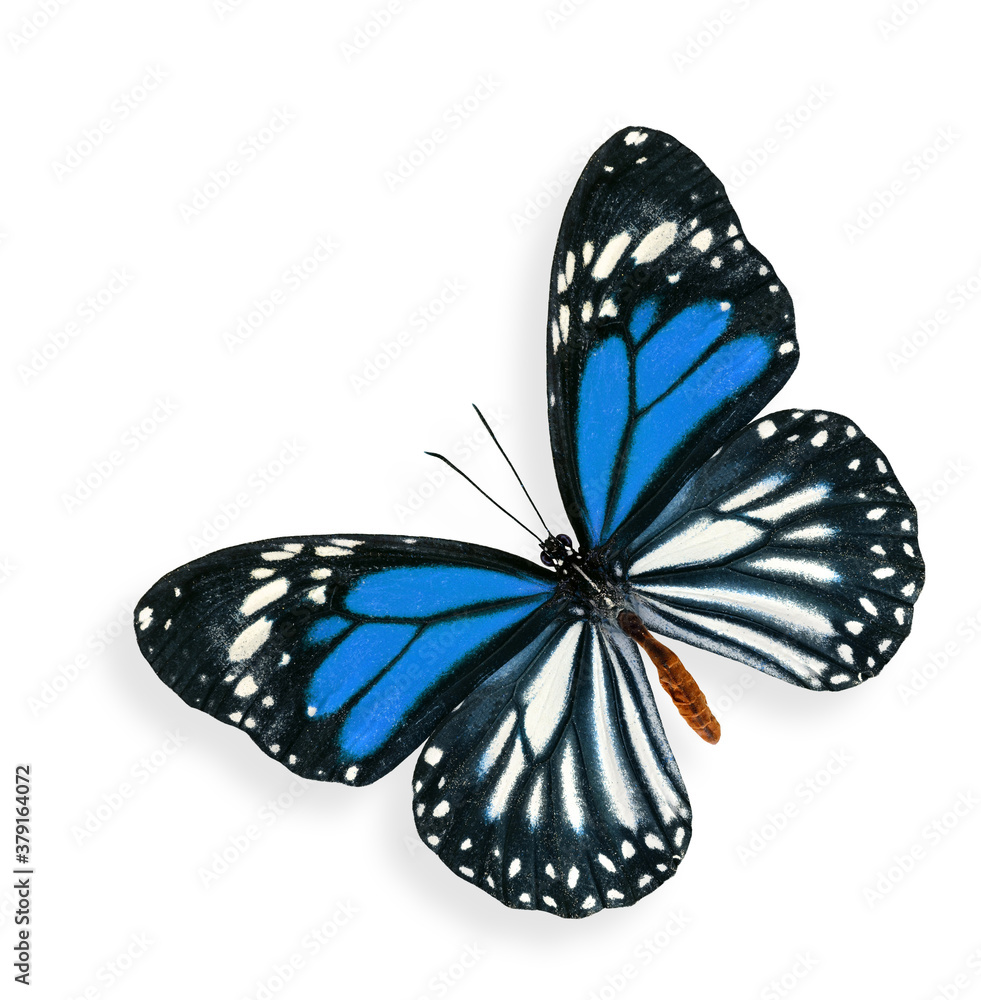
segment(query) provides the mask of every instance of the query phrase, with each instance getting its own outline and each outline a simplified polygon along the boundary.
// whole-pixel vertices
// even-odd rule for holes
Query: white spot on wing
[[[796,529],[789,530],[781,534],[778,538],[779,541],[814,541],[834,537],[837,533],[837,529],[831,526],[818,524]]]
[[[580,792],[578,785],[571,745],[567,742],[564,747],[560,769],[562,800],[568,822],[577,831],[582,831],[584,820]]]
[[[500,754],[514,727],[518,714],[512,709],[499,728],[482,756],[479,766],[480,774],[486,774]]]
[[[725,558],[754,545],[766,534],[763,530],[740,519],[719,519],[703,514],[693,514],[683,519],[629,567],[629,575],[638,575],[658,569],[700,564]]]
[[[746,567],[763,572],[794,576],[800,579],[818,582],[833,582],[839,579],[838,573],[828,566],[812,560],[789,557],[767,557],[750,560],[746,563]]]
[[[540,772],[536,778],[529,801],[527,811],[527,817],[530,825],[534,828],[541,822],[543,816],[542,812],[543,798],[542,794],[543,788],[543,776]]]
[[[630,232],[622,232],[611,238],[600,254],[592,271],[592,277],[597,280],[608,278],[631,240]]]
[[[691,244],[699,250],[703,252],[707,250],[711,244],[712,240],[712,232],[710,228],[706,228],[697,233],[691,240]]]
[[[534,753],[541,754],[551,741],[557,725],[563,717],[569,699],[576,649],[582,629],[582,623],[577,623],[567,629],[561,640],[552,648],[530,681],[519,694],[524,707],[522,727]]]
[[[498,781],[488,806],[487,813],[489,819],[493,820],[497,818],[503,813],[514,790],[518,778],[525,767],[524,754],[519,740],[515,740],[513,748],[507,764]]]
[[[788,496],[769,505],[746,512],[747,516],[772,522],[779,520],[789,514],[798,512],[819,502],[827,496],[830,490],[826,484],[816,484]]]
[[[315,547],[315,554],[322,557],[352,555],[350,549],[363,543],[359,540],[335,539],[333,544],[329,544]]]
[[[669,247],[675,240],[678,228],[674,222],[666,222],[657,226],[648,233],[632,253],[635,264],[647,263],[655,259]]]
[[[264,616],[242,631],[235,640],[228,651],[228,659],[232,662],[238,662],[250,658],[267,640],[271,632],[272,622]]]
[[[732,511],[742,507],[770,493],[781,485],[786,478],[780,474],[774,474],[750,486],[718,505],[718,510],[724,512]],[[761,433],[761,437],[770,436]],[[759,429],[763,429],[761,424]]]
[[[289,580],[283,576],[273,580],[249,594],[243,602],[239,610],[243,616],[250,616],[260,609],[285,595],[289,588]]]
[[[258,689],[252,676],[248,675],[241,679],[235,688],[233,693],[239,697],[248,697],[256,693]]]

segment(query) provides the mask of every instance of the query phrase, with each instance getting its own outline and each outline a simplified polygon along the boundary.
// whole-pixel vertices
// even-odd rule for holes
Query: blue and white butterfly
[[[670,672],[673,657],[647,630],[731,657],[791,683],[817,690],[843,690],[878,674],[906,637],[924,576],[913,506],[878,448],[848,418],[822,411],[788,410],[753,419],[789,377],[798,360],[791,299],[769,262],[748,242],[720,182],[694,153],[664,132],[628,127],[610,138],[588,162],[563,217],[552,269],[547,342],[550,433],[559,488],[578,542],[548,533],[539,566],[512,555],[459,541],[374,535],[287,537],[227,548],[183,566],[157,582],[137,605],[135,627],[141,650],[156,672],[186,703],[246,732],[262,750],[302,777],[359,785],[375,781],[424,743],[414,774],[414,820],[423,839],[451,870],[509,906],[577,917],[636,902],[674,874],[690,842],[691,814],[687,793],[659,719],[637,642]]]

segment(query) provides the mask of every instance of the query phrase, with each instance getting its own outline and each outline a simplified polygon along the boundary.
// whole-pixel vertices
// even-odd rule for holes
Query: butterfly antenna
[[[493,441],[511,469],[524,493],[542,524],[548,536],[551,537],[552,533],[545,522],[541,514],[530,495],[513,464],[501,445],[496,436],[476,404],[472,404],[474,409],[482,423],[490,435]]]
[[[443,462],[466,480],[496,507],[503,512],[537,540],[541,544],[542,540],[529,528],[489,495],[461,470],[443,455],[427,451],[426,454]]]

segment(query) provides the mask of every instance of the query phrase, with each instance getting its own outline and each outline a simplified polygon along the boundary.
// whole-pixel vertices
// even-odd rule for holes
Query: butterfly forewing
[[[827,411],[779,411],[753,423],[708,461],[657,519],[628,546],[625,564],[640,615],[649,628],[750,664],[793,683],[817,689],[844,689],[878,673],[910,631],[914,603],[923,584],[924,570],[917,542],[915,509],[879,449],[848,419]]]
[[[718,179],[695,154],[665,132],[633,128],[616,133],[590,159],[574,191],[561,224],[550,280],[548,355],[549,418],[555,468],[565,506],[582,545],[590,547],[627,537],[652,520],[686,478],[724,439],[754,417],[790,376],[797,360],[792,300],[768,261],[749,243]]]
[[[364,784],[385,774],[423,741],[438,722],[508,656],[511,644],[526,622],[551,597],[555,578],[543,569],[506,553],[457,542],[372,535],[281,538],[223,549],[180,568],[161,579],[137,604],[135,629],[142,652],[159,676],[189,704],[245,731],[262,750],[304,777]]]
[[[414,807],[419,834],[453,872],[509,905],[572,917],[585,917],[603,908],[629,905],[653,890],[674,873],[687,848],[691,830],[688,797],[662,729],[636,645],[603,622],[585,620],[568,607],[558,610],[553,622],[449,716],[428,741],[416,767]]]

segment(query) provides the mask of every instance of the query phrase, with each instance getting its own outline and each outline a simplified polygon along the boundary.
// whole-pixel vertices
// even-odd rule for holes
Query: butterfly
[[[925,571],[917,546],[915,509],[879,449],[848,418],[826,411],[788,410],[757,416],[797,366],[792,299],[768,260],[749,243],[718,179],[694,152],[666,133],[632,126],[613,135],[589,160],[564,211],[551,271],[547,340],[548,413],[555,474],[576,539],[544,529],[540,565],[493,548],[442,539],[359,534],[280,538],[224,548],[168,573],[142,597],[134,614],[139,648],[160,678],[188,704],[244,731],[261,750],[305,778],[360,785],[376,781],[422,745],[413,777],[415,823],[423,840],[453,872],[509,906],[576,918],[635,903],[674,874],[691,841],[691,804],[658,715],[641,649],[694,729],[711,742],[719,738],[718,722],[677,656],[652,633],[719,653],[795,685],[823,691],[847,689],[878,674],[908,634]]]

